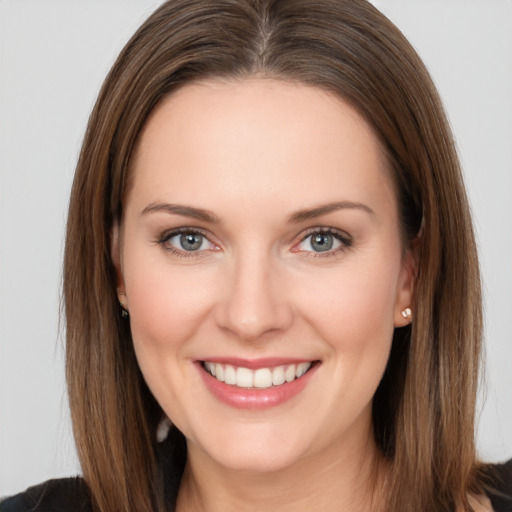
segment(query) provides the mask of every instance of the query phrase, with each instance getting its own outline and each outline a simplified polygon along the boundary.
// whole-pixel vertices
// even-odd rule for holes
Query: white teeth
[[[305,374],[308,369],[309,369],[310,365],[310,363],[300,363],[302,364],[298,364],[296,370],[295,374],[296,378],[298,378]]]
[[[250,369],[239,367],[236,372],[237,379],[236,384],[239,387],[248,388],[253,387],[253,373]]]
[[[272,371],[268,368],[264,368],[254,371],[254,387],[259,388],[268,388],[272,386]]]
[[[265,389],[274,386],[278,386],[301,377],[310,369],[312,363],[308,362],[283,366],[279,366],[272,368],[261,368],[254,370],[242,367],[235,367],[231,365],[226,365],[206,361],[204,364],[204,369],[218,380],[227,384],[237,386],[243,388],[252,388]]]
[[[236,373],[236,369],[232,366],[230,365],[226,365],[224,375],[226,384],[232,385],[236,385],[237,381]]]
[[[285,373],[285,378],[286,382],[292,382],[294,379],[295,381],[296,366],[294,365],[290,365],[286,368]]]
[[[274,368],[272,372],[272,384],[275,385],[280,385],[284,383],[285,381],[285,376],[284,369],[283,365],[278,367]]]
[[[215,367],[215,375],[218,381],[224,382],[224,366],[220,364],[216,364]]]

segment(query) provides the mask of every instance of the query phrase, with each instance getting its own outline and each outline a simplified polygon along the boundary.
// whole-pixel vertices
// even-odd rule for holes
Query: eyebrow
[[[141,215],[145,215],[156,212],[166,212],[172,214],[193,218],[202,221],[214,224],[218,224],[221,222],[214,213],[208,210],[189,206],[165,203],[152,203],[145,207],[141,214]]]
[[[309,209],[300,210],[292,214],[288,219],[289,223],[297,224],[324,215],[343,209],[352,209],[361,210],[375,217],[375,212],[368,206],[362,203],[347,201],[340,201],[322,205]],[[145,215],[156,212],[163,212],[192,218],[213,224],[220,224],[220,220],[214,213],[209,210],[183,205],[164,203],[150,203],[140,214]]]
[[[354,209],[364,211],[372,216],[376,215],[373,209],[363,203],[348,201],[340,201],[318,206],[310,209],[306,209],[295,212],[289,217],[288,222],[293,223],[299,223],[343,209]]]

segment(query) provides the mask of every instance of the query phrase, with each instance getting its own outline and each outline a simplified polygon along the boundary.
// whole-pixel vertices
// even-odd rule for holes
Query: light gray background
[[[123,44],[159,1],[151,0],[0,0],[0,469],[0,497],[46,479],[80,472],[71,437],[64,386],[62,341],[58,333],[62,242],[69,188],[85,124],[101,82]],[[404,31],[426,62],[443,96],[460,150],[477,227],[485,287],[486,317],[487,373],[478,438],[480,455],[496,461],[512,456],[512,371],[511,322],[512,314],[512,0],[374,0],[375,4]]]

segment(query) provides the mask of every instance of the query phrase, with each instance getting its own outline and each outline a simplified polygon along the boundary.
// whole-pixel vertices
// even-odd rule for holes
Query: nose
[[[260,257],[240,257],[230,269],[224,286],[221,300],[218,304],[216,318],[219,327],[232,333],[242,340],[253,341],[261,338],[270,333],[286,330],[291,324],[293,320],[293,310],[286,296],[286,289],[283,277],[283,273],[277,264],[273,264],[270,257],[258,256]]]

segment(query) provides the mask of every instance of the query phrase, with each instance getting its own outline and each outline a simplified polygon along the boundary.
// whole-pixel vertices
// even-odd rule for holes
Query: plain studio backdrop
[[[0,496],[10,494],[49,478],[77,474],[80,470],[73,444],[63,378],[63,333],[59,333],[59,303],[64,229],[69,190],[86,122],[103,79],[128,37],[160,2],[151,0],[0,0],[0,475]],[[375,4],[402,29],[426,62],[443,97],[458,144],[475,219],[484,280],[486,325],[486,378],[482,385],[478,441],[479,453],[485,460],[500,461],[512,456],[512,338],[510,324],[512,317],[512,0],[374,0]]]

